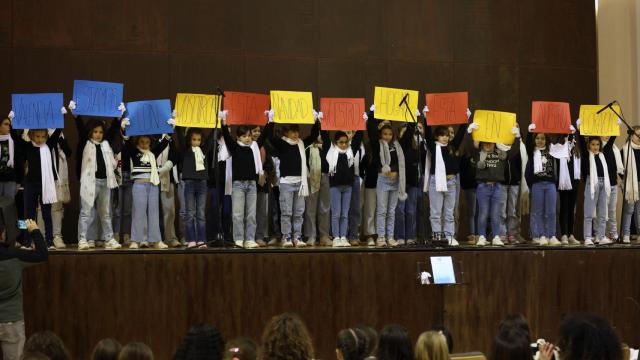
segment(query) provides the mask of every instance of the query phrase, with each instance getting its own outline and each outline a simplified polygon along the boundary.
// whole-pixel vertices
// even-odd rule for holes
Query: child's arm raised
[[[234,141],[230,134],[228,126],[224,125],[222,127],[223,136],[225,140],[225,144],[229,153],[233,155],[233,154],[237,152],[239,146],[236,141]]]
[[[315,142],[320,134],[320,122],[316,121],[312,127],[310,135],[306,137],[303,141],[305,148],[309,146]]]
[[[78,136],[79,142],[85,142],[87,141],[89,137],[88,130],[84,123],[83,117],[81,116],[76,116],[75,118],[75,122],[78,133]]]
[[[416,125],[408,125],[403,135],[400,139],[400,143],[403,149],[406,150],[412,148],[412,140],[414,136],[415,130]]]
[[[168,145],[171,140],[170,136],[169,138],[166,134],[164,135],[163,135],[161,139],[155,144],[154,145],[151,150],[153,154],[157,157],[161,154]]]
[[[379,136],[378,131],[378,121],[375,120],[373,111],[369,111],[367,114],[367,124],[366,124],[370,145],[373,153],[378,154],[380,150]]]
[[[362,130],[358,130],[354,135],[351,142],[351,147],[354,154],[355,155],[360,149],[360,147],[362,143],[363,136],[363,132]]]
[[[51,136],[47,139],[47,144],[49,147],[53,147],[58,143],[60,135],[62,131],[62,129],[55,129]]]
[[[322,150],[325,154],[330,149],[332,142],[329,133],[330,132],[326,130],[322,130],[321,129],[320,134],[322,141]]]
[[[119,132],[121,127],[121,118],[113,118],[111,125],[107,131],[105,135],[105,140],[106,140],[110,143],[112,143],[114,139],[115,139]]]
[[[464,139],[465,134],[466,136],[468,125],[470,124],[466,123],[465,124],[461,124],[458,128],[456,133],[454,137],[451,142],[452,147],[457,150],[461,144]]]
[[[269,137],[268,138],[266,131],[266,127],[269,125],[267,124],[261,133],[258,139],[257,138],[257,143],[259,147],[263,147],[264,145],[264,144]]]

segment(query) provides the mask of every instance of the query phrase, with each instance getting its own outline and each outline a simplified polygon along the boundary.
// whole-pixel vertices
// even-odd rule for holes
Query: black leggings
[[[573,182],[572,186],[572,190],[559,190],[560,204],[559,221],[560,223],[561,235],[565,235],[569,236],[574,234],[574,228],[575,212],[578,182]]]

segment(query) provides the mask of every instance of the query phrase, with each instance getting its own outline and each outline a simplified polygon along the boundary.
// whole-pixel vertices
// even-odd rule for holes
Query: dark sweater
[[[349,167],[347,154],[339,154],[336,166],[335,174],[329,176],[330,187],[343,186],[352,186],[355,178],[355,164]],[[357,131],[352,140],[350,146],[354,156],[354,162],[357,161],[356,153],[360,148],[363,136],[362,131]],[[331,145],[331,140],[329,138],[328,131],[322,131],[323,141],[323,147],[325,146],[325,142],[329,142]],[[324,156],[326,162],[326,155],[325,157]]]
[[[474,191],[477,187],[476,174],[475,164],[472,156],[462,156],[460,164],[460,185],[463,190],[468,190],[473,189]]]
[[[425,141],[420,141],[420,149],[416,146],[414,148],[415,130],[415,126],[409,125],[399,141],[402,147],[405,159],[406,183],[407,187],[419,187],[420,178],[423,176],[423,165],[426,158],[427,147]]]
[[[614,146],[616,137],[610,137],[610,138],[606,145],[604,145],[603,152],[608,168],[610,183],[611,186],[617,186],[617,180],[618,176],[617,171],[617,166],[615,158],[615,151],[620,151],[613,148],[613,144]]]
[[[292,145],[280,138],[273,137],[274,123],[270,123],[265,126],[265,131],[274,149],[275,153],[274,155],[278,157],[280,161],[280,178],[291,176],[301,176],[302,172],[302,160],[299,152],[299,148],[297,144]],[[311,134],[303,140],[303,143],[305,148],[311,145],[318,137],[320,129],[320,123],[316,121],[311,130]]]
[[[180,159],[178,165],[182,180],[207,180],[209,176],[209,169],[208,169],[210,162],[207,158],[215,142],[215,130],[211,130],[210,134],[205,138],[201,139],[201,143],[200,147],[203,153],[204,159],[204,169],[196,172],[195,155],[190,144],[190,133],[182,134],[179,132],[176,134],[178,142],[178,151],[180,155]]]
[[[81,176],[82,157],[84,149],[90,136],[89,131],[85,124],[82,116],[78,116],[75,121],[78,134],[78,142],[76,152],[78,159],[76,162],[76,173],[79,180]],[[111,125],[104,135],[104,141],[108,141],[113,150],[114,147],[114,141],[118,136],[120,129],[120,120],[117,118],[113,118]],[[106,179],[106,168],[100,145],[96,145],[96,156],[97,164],[96,179]],[[116,149],[114,149],[114,153],[117,153]]]
[[[450,141],[448,145],[441,148],[443,160],[444,160],[447,175],[454,175],[459,173],[460,169],[460,163],[461,157],[456,154],[464,138],[468,125],[469,124],[463,124],[459,126],[454,138]],[[426,137],[427,145],[430,151],[431,157],[431,165],[430,173],[431,175],[435,174],[436,152],[436,140],[432,131],[431,126],[426,126]]]
[[[583,136],[581,136],[577,132],[577,136],[582,158],[581,163],[581,178],[585,180],[590,178],[590,154],[586,143]],[[615,185],[617,184],[616,175],[617,170],[614,157],[613,164],[609,166],[609,162],[607,159],[607,153],[609,153],[613,156],[612,148],[615,141],[615,137],[612,137],[608,143],[602,148],[602,153],[605,157],[608,166],[609,178],[611,186]],[[595,156],[595,161],[597,173],[597,177],[604,177],[604,169],[599,156]]]
[[[150,173],[151,169],[151,165],[142,162],[141,159],[143,154],[137,147],[134,143],[132,139],[127,140],[128,150],[131,155],[130,159],[131,165],[131,178],[138,177],[140,179],[141,175]],[[164,149],[168,145],[169,141],[164,138],[154,144],[150,150],[156,159]]]
[[[253,151],[250,146],[243,146],[231,137],[228,127],[225,124],[222,128],[226,146],[232,157],[232,181],[244,181],[257,180],[258,176],[256,172]],[[258,147],[262,147],[266,138],[266,133],[262,131],[257,141]]]
[[[16,174],[22,170],[21,163],[21,157],[19,143],[20,135],[19,130],[11,129],[10,134],[14,142],[14,163],[13,167],[9,167],[7,164],[9,160],[9,140],[0,141],[1,152],[0,161],[0,182],[16,181]]]
[[[516,139],[516,140],[508,152],[501,151],[496,147],[491,153],[486,153],[482,150],[477,151],[474,156],[474,160],[476,165],[476,174],[475,178],[478,183],[483,182],[505,182],[505,169],[508,165],[507,160],[519,155],[519,144],[520,139]]]
[[[549,146],[542,150],[541,151],[543,172],[538,173],[534,173],[534,157],[535,149],[533,133],[529,132],[526,139],[526,146],[528,154],[528,162],[526,167],[525,174],[528,184],[531,185],[538,182],[549,181],[557,184],[558,178],[555,159],[549,154]]]
[[[20,138],[20,151],[24,154],[23,160],[25,164],[25,170],[26,174],[23,176],[17,173],[17,183],[42,183],[40,152],[40,148],[33,145],[30,141],[28,142]],[[58,142],[62,129],[56,129],[51,136],[47,139],[46,144],[50,149],[52,156],[51,162],[55,161],[54,157],[55,147]],[[54,179],[57,180],[57,176],[56,171],[53,171]]]
[[[379,173],[382,171],[382,166],[380,156],[380,146],[378,125],[381,121],[374,118],[373,112],[369,112],[369,119],[366,124],[368,135],[370,140],[371,152],[370,152],[372,164],[372,170],[373,170]],[[389,166],[392,172],[399,172],[398,155],[394,142],[389,143],[390,162]]]

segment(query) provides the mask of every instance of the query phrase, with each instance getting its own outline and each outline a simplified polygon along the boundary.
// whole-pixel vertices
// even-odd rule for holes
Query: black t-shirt
[[[8,166],[9,156],[9,140],[0,141],[0,181],[15,181],[15,173],[14,168]],[[16,163],[15,159],[16,155],[14,151],[14,164]]]
[[[104,161],[104,157],[102,153],[101,146],[100,144],[95,144],[96,150],[96,154],[97,168],[95,174],[96,179],[105,179],[107,178],[106,171],[106,165]]]

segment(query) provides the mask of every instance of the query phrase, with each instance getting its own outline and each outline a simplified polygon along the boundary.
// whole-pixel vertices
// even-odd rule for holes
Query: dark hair
[[[600,137],[592,136],[594,137],[589,137],[589,141],[588,142],[589,144],[594,141],[597,141],[599,144],[599,151],[602,151],[603,149],[603,143],[601,138]]]
[[[66,360],[70,359],[70,355],[64,345],[63,341],[54,333],[50,331],[41,331],[33,334],[26,342],[24,346],[24,352],[31,352],[35,353],[38,352],[47,356],[52,360]]]
[[[23,360],[49,360],[51,359],[47,356],[39,352],[27,352],[23,353],[20,359]]]
[[[368,356],[367,349],[367,344],[368,338],[361,329],[355,328],[351,328],[347,329],[344,329],[338,332],[337,338],[336,347],[341,353],[344,360],[361,360]]]
[[[138,145],[140,140],[144,138],[145,138],[149,139],[150,143],[153,139],[152,136],[148,135],[139,135],[135,137],[135,144]]]
[[[118,360],[154,360],[154,356],[152,351],[146,344],[139,342],[131,342],[126,345],[122,348],[118,357]]]
[[[437,126],[434,130],[434,136],[437,140],[437,137],[442,136],[448,136],[449,134],[448,126],[440,125],[441,126]]]
[[[378,339],[378,334],[376,330],[371,326],[364,324],[359,324],[354,327],[361,330],[366,337],[366,356],[374,356],[376,350]]]
[[[348,135],[343,131],[338,130],[338,131],[335,132],[334,137],[334,143],[337,143],[342,137],[346,137],[348,140]]]
[[[297,124],[288,124],[284,126],[282,126],[282,134],[285,134],[290,131],[294,131],[299,132],[299,125]]]
[[[198,324],[193,326],[189,329],[182,342],[175,354],[174,359],[191,359],[195,360],[200,359],[208,359],[219,360],[223,358],[224,345],[225,345],[224,339],[218,329],[211,325],[207,324]]]
[[[384,327],[379,337],[376,358],[379,360],[413,360],[414,356],[413,351],[413,346],[406,329],[399,325],[392,324]]]
[[[245,135],[251,135],[251,127],[243,125],[239,126],[238,126],[236,130],[236,135],[239,137]]]
[[[454,345],[454,341],[451,332],[443,325],[434,326],[432,330],[441,332],[444,336],[446,338],[447,344],[448,349],[450,354],[453,353]]]
[[[117,360],[122,347],[120,343],[116,339],[107,338],[98,342],[94,348],[91,357],[92,360]]]
[[[226,360],[230,360],[234,358],[241,360],[257,360],[257,345],[254,341],[250,339],[245,337],[241,337],[233,340],[227,343],[224,354],[223,358]]]
[[[290,313],[285,313],[273,317],[266,325],[262,336],[261,357],[262,360],[307,360],[314,358],[313,344],[309,333],[305,325],[298,315]]]
[[[506,316],[504,320],[503,319],[498,328],[498,332],[508,331],[510,329],[514,328],[522,330],[530,339],[530,329],[528,321],[522,314],[511,314]]]
[[[200,135],[202,139],[203,135],[203,133],[202,129],[198,128],[190,128],[187,133],[187,135],[186,137],[189,142],[191,141],[193,135]]]
[[[500,331],[494,338],[492,351],[493,353],[492,360],[531,360],[532,356],[531,345],[530,339],[528,334],[518,327],[510,327]]]
[[[95,128],[101,127],[104,133],[106,130],[105,124],[102,120],[96,119],[87,122],[87,128],[88,132],[87,136],[90,138]]]
[[[395,133],[391,125],[387,124],[385,124],[379,128],[379,134],[381,135],[384,130],[387,129],[391,131],[394,138],[395,138]]]
[[[572,360],[576,359],[587,360],[605,359],[610,360],[619,360],[623,358],[622,351],[622,346],[618,337],[607,321],[594,315],[582,314],[575,314],[567,317],[563,320],[560,326],[560,338],[558,346],[561,350],[561,357],[565,360]]]

